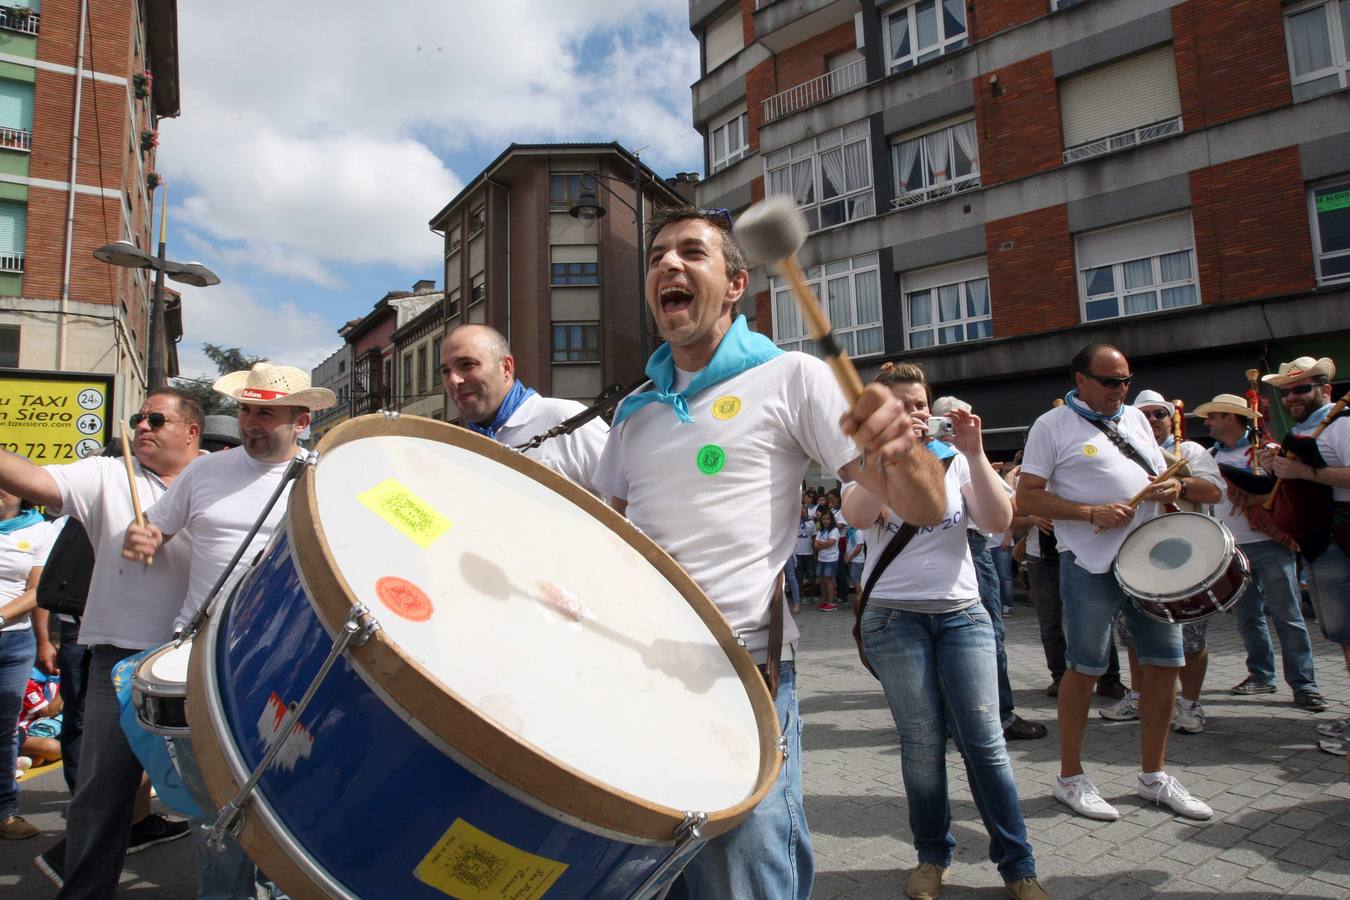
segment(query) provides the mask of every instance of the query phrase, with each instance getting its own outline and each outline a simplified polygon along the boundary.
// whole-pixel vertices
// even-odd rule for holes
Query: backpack
[[[37,587],[37,600],[39,607],[58,614],[81,616],[84,610],[94,565],[94,549],[83,525],[71,517],[54,541]]]

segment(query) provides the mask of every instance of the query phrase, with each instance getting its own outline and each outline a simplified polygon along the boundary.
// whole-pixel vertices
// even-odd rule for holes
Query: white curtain
[[[949,180],[948,173],[950,146],[948,132],[944,130],[924,136],[923,140],[931,174],[931,183],[936,184]]]
[[[1154,283],[1153,277],[1152,258],[1124,262],[1125,287],[1127,290],[1147,286]]]
[[[845,166],[842,149],[836,148],[820,154],[821,167],[828,185],[832,190],[822,192],[822,198],[827,199],[847,193],[848,189]]]
[[[900,143],[897,147],[899,174],[899,187],[902,194],[922,188],[921,184],[911,185],[907,179],[911,178],[911,173],[920,148],[920,141],[916,139]]]
[[[828,307],[831,324],[837,327],[849,327],[854,324],[854,320],[849,288],[849,278],[845,276],[828,280],[827,285]]]
[[[1182,251],[1176,253],[1166,254],[1160,257],[1162,282],[1171,282],[1185,280],[1191,278],[1190,251]]]
[[[938,290],[939,312],[939,320],[943,322],[956,321],[962,319],[961,308],[961,284],[941,286]]]
[[[1287,23],[1294,60],[1295,74],[1300,75],[1327,68],[1332,65],[1326,7],[1318,7],[1289,17]]]
[[[843,159],[846,183],[849,191],[859,190],[870,186],[868,159],[868,142],[861,141],[843,146]]]
[[[967,304],[968,309],[967,316],[973,318],[988,316],[990,312],[988,293],[988,279],[980,279],[966,283],[968,297]]]
[[[956,141],[962,151],[972,161],[972,172],[979,172],[979,153],[975,121],[971,120],[954,126],[952,130]]]
[[[792,164],[792,194],[798,205],[806,205],[814,202],[813,191],[813,185],[812,166],[810,160]]]

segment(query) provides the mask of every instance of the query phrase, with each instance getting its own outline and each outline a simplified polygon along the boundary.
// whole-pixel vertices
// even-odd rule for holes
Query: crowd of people
[[[1077,815],[1110,821],[1120,816],[1088,777],[1083,742],[1093,692],[1118,700],[1103,715],[1140,721],[1138,796],[1192,819],[1213,814],[1164,767],[1170,733],[1204,731],[1205,618],[1177,622],[1142,605],[1112,569],[1125,544],[1173,507],[1220,524],[1250,575],[1229,599],[1246,649],[1248,676],[1231,690],[1240,696],[1278,691],[1270,615],[1292,703],[1308,713],[1325,711],[1298,598],[1305,577],[1323,635],[1350,655],[1350,428],[1330,399],[1331,360],[1295,359],[1265,378],[1294,422],[1295,439],[1277,453],[1253,426],[1262,411],[1243,396],[1223,394],[1197,408],[1214,445],[1177,440],[1175,405],[1150,389],[1129,397],[1134,376],[1127,357],[1112,345],[1090,344],[1069,362],[1070,393],[1032,424],[1021,460],[997,466],[986,456],[978,411],[956,397],[935,398],[921,366],[888,363],[858,397],[848,398],[825,361],[781,350],[737,314],[749,276],[725,210],[661,210],[649,229],[645,301],[664,342],[646,364],[648,381],[618,402],[610,425],[579,403],[542,396],[519,380],[507,339],[487,325],[463,325],[448,332],[440,348],[442,384],[469,428],[522,451],[600,496],[670,554],[709,596],[757,665],[775,705],[785,758],[777,783],[739,826],[708,841],[679,874],[668,895],[675,898],[810,897],[816,866],[803,796],[797,656],[802,605],[853,617],[859,655],[893,714],[912,843],[919,859],[904,888],[916,900],[938,897],[956,853],[946,754],[949,740],[959,750],[1005,891],[1016,900],[1044,899],[1007,741],[1045,738],[1048,729],[1016,715],[1008,671],[1002,617],[1011,614],[1015,566],[1026,574],[1058,716],[1060,772],[1051,793]],[[112,898],[134,828],[143,773],[119,723],[112,667],[168,640],[197,612],[252,524],[259,548],[279,524],[281,506],[262,519],[265,500],[283,481],[311,412],[335,401],[298,370],[262,363],[216,384],[239,404],[241,447],[207,455],[197,401],[173,390],[153,391],[134,417],[134,485],[147,511],[137,524],[122,462],[100,457],[46,469],[0,451],[0,710],[14,721],[32,668],[60,676],[65,726],[60,739],[73,794],[64,841],[42,852],[38,864],[69,898]],[[68,516],[88,531],[95,559],[81,620],[50,622],[34,599],[53,528],[22,501]],[[229,839],[224,850],[198,845],[198,897],[281,896]],[[31,837],[12,792],[0,792],[0,837]],[[1317,723],[1319,747],[1343,755],[1350,744],[1350,719]],[[842,488],[802,490],[811,460]],[[1151,554],[1173,569],[1186,562],[1171,544]],[[1125,648],[1129,685],[1123,684],[1117,644]]]

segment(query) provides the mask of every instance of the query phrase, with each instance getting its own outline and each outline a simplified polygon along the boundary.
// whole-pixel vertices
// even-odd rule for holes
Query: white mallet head
[[[771,266],[794,254],[804,243],[809,230],[807,220],[789,195],[775,195],[747,209],[734,224],[733,235],[752,266]]]

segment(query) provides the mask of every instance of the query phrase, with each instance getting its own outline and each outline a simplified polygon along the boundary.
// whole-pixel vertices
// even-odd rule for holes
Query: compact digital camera
[[[944,437],[951,437],[954,433],[954,426],[952,421],[949,417],[941,416],[930,416],[927,421],[927,436],[931,439],[940,439]]]

